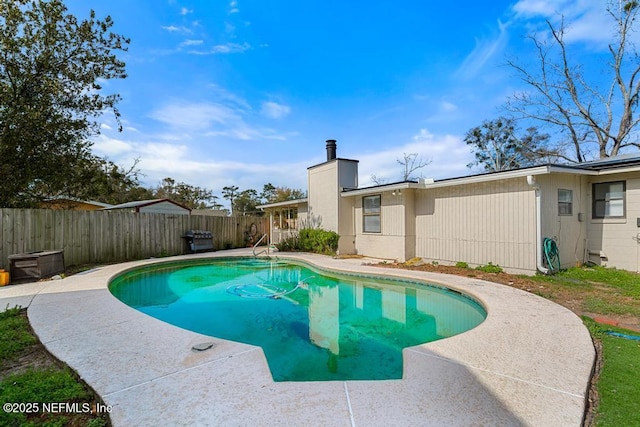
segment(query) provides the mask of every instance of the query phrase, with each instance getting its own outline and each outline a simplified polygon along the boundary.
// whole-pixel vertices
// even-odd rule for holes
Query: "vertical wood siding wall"
[[[206,230],[214,233],[214,248],[218,250],[227,247],[243,247],[247,245],[245,237],[252,223],[256,224],[259,236],[269,231],[268,218],[258,217],[217,217],[192,215],[150,214],[115,211],[108,212],[32,209],[0,209],[0,268],[8,269],[8,255],[45,250],[64,249],[65,265],[78,265],[94,263],[113,262],[189,253],[187,246],[182,236],[187,230]]]
[[[590,197],[587,194],[587,190],[590,186],[587,182],[587,177],[573,174],[552,174],[535,177],[541,188],[542,206],[542,236],[554,239],[557,244],[562,268],[568,268],[584,262],[584,245],[587,234],[586,219]],[[572,190],[573,199],[572,215],[560,215],[558,209],[558,189]],[[582,214],[583,221],[579,222],[579,213]]]
[[[481,265],[491,262],[512,270],[535,271],[535,194],[531,187],[527,185],[526,178],[447,187],[418,192],[416,200],[416,256],[424,258],[454,263],[458,261]]]
[[[363,220],[362,197],[355,197],[355,210],[356,244],[358,253],[368,256],[395,259],[399,261],[405,261],[413,257],[415,253],[415,197],[414,190],[405,189],[402,195],[393,195],[390,191],[380,193],[381,197],[381,233],[363,233]]]
[[[640,173],[634,172],[624,174],[606,175],[591,178],[587,185],[588,198],[589,202],[587,206],[585,219],[587,226],[588,249],[592,254],[588,259],[599,264],[631,271],[640,271],[640,229],[639,225],[640,211]],[[591,205],[593,187],[594,183],[608,182],[625,181],[626,185],[625,206],[625,218],[618,218],[594,219]],[[600,258],[597,254],[601,251],[606,258]]]

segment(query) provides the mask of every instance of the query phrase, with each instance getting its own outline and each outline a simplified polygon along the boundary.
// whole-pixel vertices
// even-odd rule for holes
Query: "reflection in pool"
[[[486,311],[471,298],[446,289],[407,281],[322,272],[296,262],[247,258],[221,258],[188,262],[159,264],[127,272],[112,280],[109,289],[118,299],[142,312],[174,325],[206,335],[255,345],[263,348],[275,381],[345,380],[359,379],[366,380],[397,379],[402,377],[402,348],[457,335],[476,326],[486,318]]]

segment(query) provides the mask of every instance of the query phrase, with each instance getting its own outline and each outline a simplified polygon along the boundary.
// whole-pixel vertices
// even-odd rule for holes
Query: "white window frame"
[[[626,181],[614,181],[608,182],[593,183],[592,192],[592,219],[601,219],[618,218],[622,219],[626,218]],[[616,186],[622,185],[622,189],[621,196],[612,196],[611,188],[615,185]],[[616,211],[620,212],[619,216],[611,214],[612,207],[620,206],[621,204],[621,209],[618,207]],[[598,198],[599,189],[605,187],[604,197]]]
[[[567,189],[558,189],[558,216],[573,216],[573,190]]]
[[[362,201],[363,222],[362,223],[364,233],[381,233],[381,195],[379,194],[377,195],[363,196]],[[367,200],[374,200],[376,199],[378,200],[377,207],[367,208]],[[371,220],[375,220],[372,225]],[[377,216],[377,225],[375,219]]]

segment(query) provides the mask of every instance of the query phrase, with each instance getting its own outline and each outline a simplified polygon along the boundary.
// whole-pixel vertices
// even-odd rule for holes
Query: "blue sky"
[[[156,186],[164,176],[212,190],[219,196],[223,186],[236,185],[242,190],[252,188],[260,191],[265,183],[306,190],[306,169],[325,160],[325,139],[337,139],[339,157],[359,160],[360,186],[370,185],[371,174],[396,182],[402,175],[397,161],[406,153],[415,153],[432,163],[420,171],[423,176],[437,179],[473,173],[466,166],[473,158],[463,141],[464,133],[484,120],[498,117],[508,96],[525,88],[506,64],[507,58],[530,63],[534,49],[524,38],[533,31],[543,31],[545,18],[557,23],[562,13],[571,26],[567,38],[579,52],[602,52],[607,43],[607,19],[598,0],[457,1],[453,3],[412,0],[401,2],[290,1],[282,0],[184,0],[66,0],[71,12],[85,18],[92,7],[100,17],[112,15],[115,32],[131,38],[130,50],[120,56],[127,62],[128,79],[105,82],[105,92],[120,92],[124,131],[119,134],[112,113],[102,116],[102,134],[94,139],[94,152],[128,168],[137,157],[145,186]]]

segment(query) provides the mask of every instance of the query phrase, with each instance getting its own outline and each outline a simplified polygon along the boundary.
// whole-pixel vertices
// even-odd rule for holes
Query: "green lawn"
[[[553,276],[536,275],[530,279],[545,285],[546,292],[542,296],[563,304],[568,298],[582,302],[582,311],[590,313],[620,315],[628,315],[640,317],[640,274],[626,271],[595,266],[593,267],[576,267],[561,271]]]
[[[639,333],[596,323],[590,319],[584,319],[594,338],[602,341],[603,362],[602,369],[596,385],[599,397],[599,403],[595,420],[597,426],[610,426],[614,427],[627,426],[640,426],[640,411],[638,407],[640,400],[640,341],[631,340],[605,334],[606,331],[620,332],[625,334],[639,336]]]
[[[90,413],[92,405],[96,403],[96,398],[91,390],[68,368],[59,366],[55,363],[42,363],[50,359],[40,357],[38,366],[32,366],[27,362],[37,353],[45,352],[30,327],[27,319],[22,310],[16,308],[0,313],[0,409],[0,426],[85,426],[98,427],[111,424],[106,415],[96,416]],[[42,410],[47,403],[58,403],[76,408],[68,412]],[[22,404],[30,403],[30,405],[7,410],[4,404]]]

